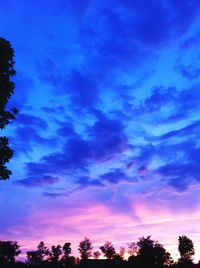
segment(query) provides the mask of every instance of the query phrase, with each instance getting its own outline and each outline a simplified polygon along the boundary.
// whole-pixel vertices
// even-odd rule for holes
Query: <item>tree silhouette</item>
[[[66,242],[63,247],[64,256],[62,256],[66,259],[68,259],[71,253],[71,243],[70,242]]]
[[[29,251],[25,254],[27,254],[27,260],[28,264],[35,266],[39,265],[43,262],[42,261],[40,254],[39,255],[38,251]]]
[[[91,241],[90,241],[86,236],[84,240],[80,242],[78,250],[79,250],[80,254],[82,260],[85,260],[92,256],[92,249],[93,249]]]
[[[39,250],[37,250],[40,255],[42,260],[45,260],[43,259],[49,255],[49,250],[45,245],[43,241],[41,241],[38,246],[37,249]]]
[[[116,261],[114,262],[116,263],[122,263],[124,259],[124,256],[126,251],[125,247],[123,247],[121,246],[119,250],[119,253],[112,254],[114,255],[110,258]]]
[[[48,260],[53,263],[56,264],[58,264],[61,258],[62,254],[62,249],[60,245],[54,246],[54,244],[51,248],[51,251],[49,252],[49,256]]]
[[[166,251],[162,244],[161,244],[157,242],[154,245],[154,251],[155,265],[158,267],[164,267],[162,266],[166,265],[168,266],[173,264],[173,261],[169,252]]]
[[[189,238],[187,236],[183,235],[184,236],[179,236],[178,241],[178,248],[181,258],[180,256],[179,262],[192,262],[194,254],[195,254],[194,246],[193,241]]]
[[[130,242],[132,243],[128,243],[128,250],[127,251],[130,256],[136,256],[137,254],[137,252],[138,248],[136,243],[134,242]]]
[[[150,238],[150,236],[146,237],[141,237],[137,243],[138,249],[138,253],[137,257],[136,257],[141,267],[145,267],[143,268],[150,267],[162,267],[165,265],[169,265],[171,260],[170,254],[166,251],[162,245],[157,242],[156,242]]]
[[[21,251],[18,249],[20,248],[17,242],[7,241],[0,241],[0,264],[11,264],[15,263],[15,258],[19,255]]]
[[[63,245],[52,246],[50,251],[45,245],[44,242],[40,242],[35,251],[27,251],[27,257],[28,261],[24,263],[22,262],[16,262],[16,258],[20,252],[17,242],[7,241],[0,241],[0,268],[52,268],[67,268],[78,267],[90,268],[94,267],[99,268],[106,268],[110,267],[117,268],[165,268],[169,267],[174,268],[189,268],[200,267],[199,264],[193,264],[192,260],[194,253],[194,246],[192,240],[185,236],[179,236],[178,242],[179,242],[178,246],[181,257],[177,263],[174,263],[170,255],[159,241],[152,240],[150,236],[145,237],[141,237],[137,243],[129,243],[127,252],[130,254],[128,261],[124,260],[124,255],[126,251],[124,247],[120,247],[117,254],[114,247],[111,242],[107,242],[102,246],[100,248],[107,260],[98,259],[100,255],[100,251],[94,251],[92,255],[92,243],[87,237],[82,241],[80,243],[78,249],[81,255],[81,260],[72,256],[71,255],[71,243],[67,242]],[[93,259],[88,260],[91,256]]]
[[[121,246],[119,252],[119,256],[123,259],[126,252],[126,251],[125,247]]]
[[[70,257],[72,249],[71,248],[71,244],[70,242],[66,242],[63,246],[63,250],[62,263],[67,266],[72,266],[75,262],[75,260],[76,262],[75,257],[71,256]]]
[[[95,251],[94,253],[93,251],[93,257],[96,261],[100,256],[102,254],[98,251]]]
[[[45,245],[43,241],[41,241],[37,247],[37,250],[35,251],[28,251],[27,253],[27,257],[28,263],[36,266],[39,265],[44,262],[44,260],[48,258],[49,254],[49,250],[48,249]]]
[[[14,119],[17,112],[16,108],[9,110],[7,108],[7,104],[10,98],[14,92],[14,83],[10,80],[16,73],[14,67],[14,51],[9,41],[8,41],[0,37],[0,129],[4,129],[9,122]],[[12,173],[6,166],[9,161],[13,155],[13,150],[9,146],[9,142],[7,137],[0,137],[0,180],[7,180]]]
[[[107,259],[111,259],[115,256],[116,252],[114,247],[111,242],[109,242],[107,241],[104,245],[100,247],[101,250],[104,255]]]

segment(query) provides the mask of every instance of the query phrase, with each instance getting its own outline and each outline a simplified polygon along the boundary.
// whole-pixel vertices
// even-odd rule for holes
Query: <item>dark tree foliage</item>
[[[27,259],[25,262],[15,261],[20,252],[17,242],[7,241],[0,241],[0,268],[200,268],[200,263],[196,264],[193,263],[192,258],[194,254],[193,243],[188,237],[184,236],[179,237],[179,248],[182,258],[179,262],[174,263],[170,255],[159,242],[152,240],[150,236],[146,237],[141,237],[137,243],[129,243],[127,251],[124,247],[120,247],[119,253],[116,253],[115,249],[111,242],[106,242],[101,248],[105,258],[99,258],[101,254],[97,251],[92,251],[92,243],[87,237],[82,241],[80,243],[78,249],[81,255],[81,259],[71,256],[71,243],[67,242],[63,245],[52,246],[50,251],[45,245],[44,242],[40,242],[36,250],[27,252]],[[126,252],[131,254],[130,255],[127,261],[124,257]]]
[[[171,259],[170,255],[164,248],[161,244],[152,240],[150,236],[146,237],[147,238],[144,237],[140,238],[138,242],[137,241],[138,251],[137,260],[141,267],[147,268],[152,267],[162,267],[165,265],[170,265]]]
[[[27,254],[27,260],[28,264],[35,266],[40,265],[42,261],[40,254],[38,254],[38,251],[28,251]]]
[[[169,266],[170,265],[173,263],[172,257],[171,257],[170,253],[166,251],[164,247],[160,243],[156,242],[154,245],[154,258],[155,258],[154,262],[157,267],[163,267],[165,265]]]
[[[70,242],[66,242],[63,246],[63,250],[64,256],[65,259],[69,258],[69,257],[71,253],[71,243]]]
[[[93,257],[96,261],[100,256],[102,254],[98,251],[94,251],[93,253]]]
[[[80,242],[78,250],[79,250],[80,254],[82,260],[86,260],[90,257],[92,256],[92,249],[93,249],[91,241],[90,241],[86,236],[84,240]]]
[[[19,255],[21,251],[18,249],[20,248],[17,242],[9,241],[0,241],[0,268],[2,264],[3,265],[16,263],[15,262],[15,258]]]
[[[49,251],[47,247],[45,245],[43,241],[41,241],[37,247],[37,250],[35,251],[28,251],[27,254],[27,259],[29,264],[34,265],[39,265],[43,263],[45,259],[48,259],[49,255]]]
[[[42,259],[42,260],[47,256],[49,255],[49,250],[45,245],[43,241],[41,241],[38,246],[37,249],[39,250],[37,250],[40,255]]]
[[[114,258],[114,257],[116,253],[115,249],[111,242],[109,242],[107,241],[104,245],[100,247],[101,250],[104,255],[107,259],[110,259]]]
[[[9,41],[8,41],[0,37],[0,129],[4,129],[7,124],[14,119],[17,112],[16,108],[9,110],[7,108],[7,104],[10,98],[14,92],[14,84],[12,80],[11,82],[12,77],[16,74],[14,67],[14,51]],[[11,171],[7,169],[6,165],[9,161],[13,155],[13,150],[9,146],[8,138],[4,137],[0,137],[0,180],[4,180],[8,179],[11,174]]]
[[[125,251],[126,253],[126,248],[122,246],[121,246],[119,251],[119,255],[122,257],[124,257]]]
[[[58,246],[53,246],[51,247],[51,251],[49,252],[49,256],[48,260],[54,264],[58,264],[61,258],[62,254],[62,249],[60,245],[56,245]]]
[[[134,242],[130,242],[132,243],[128,243],[128,251],[127,251],[130,256],[136,256],[137,254],[137,252],[138,248],[136,243]]]
[[[195,254],[194,246],[193,241],[189,238],[187,236],[183,235],[184,236],[179,236],[178,241],[178,248],[180,255],[179,263],[180,262],[192,262],[194,254]]]
[[[112,259],[119,263],[122,262],[123,262],[123,258],[124,257],[120,256],[120,254],[116,253],[118,254],[113,255]]]
[[[0,137],[0,180],[5,180],[9,178],[9,177],[12,173],[11,171],[7,169],[6,164],[11,159],[13,155],[13,151],[9,146],[9,142],[7,137]]]
[[[71,244],[70,242],[66,242],[63,246],[63,250],[62,263],[67,266],[69,267],[74,265],[75,263],[75,258],[73,256],[69,256],[71,255],[72,248],[71,250]]]

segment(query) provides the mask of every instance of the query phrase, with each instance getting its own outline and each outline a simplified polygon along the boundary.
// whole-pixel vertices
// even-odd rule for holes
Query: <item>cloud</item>
[[[103,187],[105,186],[100,180],[91,178],[89,177],[79,177],[77,181],[77,183],[81,185],[81,189],[87,187]]]
[[[194,22],[198,15],[199,8],[199,4],[198,0],[190,0],[184,5],[182,5],[182,1],[180,0],[169,0],[168,3],[169,3],[169,7],[171,7],[172,17],[171,22],[172,20],[171,26],[175,26],[175,29],[178,34],[182,34],[186,32],[189,28],[193,22]]]
[[[48,192],[44,192],[43,191],[42,196],[55,199],[55,198],[59,198],[65,196],[63,197],[67,197],[69,195],[65,193],[58,193]]]
[[[20,111],[28,106],[28,93],[34,89],[35,83],[34,85],[34,80],[30,77],[26,75],[22,72],[17,70],[17,74],[14,80],[15,85],[14,94],[12,98],[10,99],[9,103],[9,107],[15,107]],[[19,112],[18,116],[19,118],[19,114],[20,114]]]
[[[51,115],[55,114],[54,115],[58,114],[62,114],[64,110],[64,107],[61,105],[60,105],[56,107],[49,107],[45,106],[41,107],[41,110],[46,113],[49,114],[53,114]]]
[[[72,139],[69,139],[66,143],[62,151],[53,153],[45,156],[37,163],[27,163],[26,167],[27,171],[28,174],[32,175],[36,174],[57,173],[61,174],[65,173],[65,174],[70,172],[72,170],[84,169],[87,165],[87,161],[89,154],[89,144],[85,141],[79,138],[75,139],[76,138]]]
[[[92,139],[91,146],[92,144],[92,156],[96,159],[108,159],[113,157],[118,153],[124,151],[127,145],[127,139],[124,130],[123,122],[119,120],[114,119],[110,119],[110,118],[102,114],[97,114],[98,119],[92,127],[89,132]]]
[[[145,45],[153,46],[154,47],[158,47],[167,41],[170,36],[170,29],[168,21],[169,19],[169,14],[163,6],[161,1],[156,3],[152,1],[148,1],[148,5],[145,1],[141,1],[141,5],[137,0],[135,6],[137,10],[137,13],[138,19],[136,23],[136,35],[139,40]]]
[[[198,85],[194,85],[192,86],[188,86],[184,89],[181,90],[174,86],[168,87],[160,86],[156,86],[151,89],[149,96],[143,99],[141,103],[133,108],[133,111],[138,117],[143,116],[148,116],[153,124],[155,120],[160,124],[164,124],[162,125],[171,124],[177,122],[181,120],[187,120],[192,121],[189,117],[198,111],[199,107],[200,94],[198,89]]]
[[[42,176],[41,178],[39,174],[39,176],[35,175],[34,177],[27,177],[27,178],[15,181],[16,186],[17,185],[20,185],[26,187],[34,188],[35,187],[40,187],[57,183],[59,182],[59,178],[58,177],[48,176]]]
[[[188,138],[190,136],[196,136],[200,129],[200,121],[197,121],[189,125],[177,130],[171,131],[165,134],[160,137],[160,140],[164,140],[166,139],[182,137],[186,136]]]
[[[199,181],[200,169],[196,162],[183,163],[175,162],[176,163],[171,163],[166,165],[159,168],[158,171],[159,172],[169,180],[169,185],[180,191],[183,191],[187,189],[190,184],[194,183],[195,180]]]
[[[69,94],[71,97],[72,106],[73,104],[76,107],[84,109],[88,109],[91,107],[95,107],[95,104],[97,100],[98,95],[98,91],[97,84],[92,79],[91,75],[86,73],[82,73],[74,70],[70,75],[69,78],[67,85],[67,88],[69,88]]]
[[[88,168],[93,165],[95,161],[106,161],[114,157],[118,154],[125,150],[127,146],[127,141],[126,137],[124,133],[124,127],[121,121],[108,118],[105,114],[101,113],[96,113],[97,119],[95,123],[87,128],[88,136],[87,140],[80,135],[76,133],[71,123],[66,122],[62,123],[57,131],[57,133],[61,139],[63,144],[60,149],[50,154],[48,154],[42,157],[39,162],[35,163],[27,163],[26,167],[28,176],[34,176],[34,174],[39,174],[43,175],[47,173],[50,174],[52,173],[67,174],[73,171],[77,172],[82,171],[86,172]]]
[[[177,68],[185,79],[190,80],[188,81],[193,80],[199,78],[200,74],[200,68],[199,68],[195,66],[190,64],[191,65],[179,65]]]
[[[20,112],[18,116],[17,114],[16,122],[15,122],[17,126],[27,126],[31,127],[29,126],[36,128],[36,129],[47,130],[47,123],[42,119],[41,118],[41,117],[29,114],[21,113]]]
[[[18,125],[14,132],[14,136],[11,136],[10,140],[11,146],[12,146],[14,150],[16,155],[19,155],[20,153],[24,153],[26,154],[33,151],[35,149],[35,145],[47,147],[53,147],[56,145],[56,141],[54,137],[45,137],[45,134],[41,135],[40,130],[37,128],[28,125],[24,125],[22,126]]]
[[[143,104],[136,109],[136,113],[138,108],[138,113],[142,112],[145,113],[153,113],[160,110],[163,106],[166,106],[172,103],[176,102],[177,98],[177,90],[175,87],[171,87],[167,88],[155,86],[151,91],[151,95],[144,100]]]
[[[63,139],[66,143],[69,138],[73,139],[81,139],[81,137],[75,130],[74,124],[73,124],[72,120],[68,119],[63,120],[65,121],[59,121],[57,122],[58,128],[56,131],[56,136],[59,137],[59,140]]]
[[[199,182],[200,170],[198,161],[200,154],[199,147],[195,141],[186,141],[181,143],[163,146],[162,145],[161,149],[164,153],[166,159],[168,154],[168,162],[165,164],[160,166],[157,170],[158,173],[161,174],[163,179],[170,185],[176,189],[182,191],[186,190],[189,186],[195,182]]]
[[[119,169],[112,169],[111,171],[100,176],[100,179],[103,181],[112,183],[116,184],[122,181],[130,181],[130,179],[124,172]]]

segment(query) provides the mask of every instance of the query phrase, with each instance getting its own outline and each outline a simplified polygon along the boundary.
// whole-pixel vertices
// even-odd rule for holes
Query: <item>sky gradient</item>
[[[1,16],[0,35],[11,42],[15,51],[16,85],[15,94],[9,103],[10,107],[16,106],[19,110],[17,118],[4,132],[9,138],[15,154],[9,166],[13,173],[11,179],[0,183],[0,239],[17,240],[24,250],[34,248],[42,239],[49,245],[71,241],[75,250],[80,240],[88,235],[96,248],[106,241],[112,241],[115,246],[124,245],[144,235],[149,235],[163,243],[174,257],[177,253],[177,236],[184,234],[192,238],[197,249],[196,259],[200,259],[200,167],[199,163],[200,155],[200,5],[199,0],[166,0],[112,0],[108,1],[100,0],[44,0],[40,1],[10,0],[0,0]]]

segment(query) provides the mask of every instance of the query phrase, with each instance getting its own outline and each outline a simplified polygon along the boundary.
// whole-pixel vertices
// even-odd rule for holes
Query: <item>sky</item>
[[[75,252],[80,241],[86,236],[90,238],[95,250],[106,241],[111,241],[117,247],[136,240],[142,236],[152,235],[152,239],[159,240],[177,258],[177,237],[184,234],[192,239],[196,248],[196,260],[200,260],[200,167],[199,163],[200,155],[200,6],[199,0],[109,0],[44,0],[38,1],[28,0],[0,0],[1,15],[0,36],[10,41],[15,51],[15,93],[8,105],[20,109],[17,118],[0,134],[9,136],[11,145],[15,153],[8,167],[14,172],[9,180],[0,182],[0,240],[17,240],[23,251],[34,249],[42,239],[49,246],[70,241]]]

